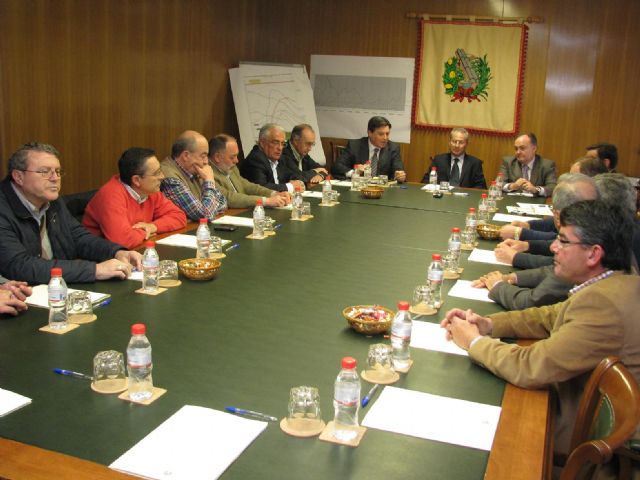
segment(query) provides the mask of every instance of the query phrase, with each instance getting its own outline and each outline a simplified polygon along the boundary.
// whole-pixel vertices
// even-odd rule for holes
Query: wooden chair
[[[617,357],[606,357],[597,367],[590,376],[581,399],[570,446],[570,454],[559,480],[571,480],[588,477],[595,465],[609,462],[618,449],[634,434],[640,422],[640,390],[634,377]]]
[[[331,168],[341,153],[346,147],[347,140],[332,140],[330,142],[332,154],[331,159],[327,161],[327,167],[326,165],[327,170],[331,173]]]

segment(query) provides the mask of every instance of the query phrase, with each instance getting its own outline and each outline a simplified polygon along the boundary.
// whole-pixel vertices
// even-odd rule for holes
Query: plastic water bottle
[[[145,334],[146,330],[145,324],[134,324],[131,328],[132,336],[127,347],[128,392],[130,399],[136,401],[143,401],[149,399],[152,395],[153,386],[152,375],[152,348]]]
[[[202,218],[199,220],[200,224],[196,232],[196,239],[197,247],[196,258],[209,258],[209,251],[211,243],[211,233],[208,224],[208,218]]]
[[[461,241],[460,228],[454,227],[450,236],[448,243],[448,254],[451,262],[450,266],[450,270],[457,272],[458,268],[459,259],[461,250]]]
[[[410,354],[410,344],[412,328],[412,321],[409,312],[409,302],[402,301],[397,304],[398,311],[393,319],[391,333],[392,356],[393,366],[396,369],[403,369],[409,366]]]
[[[438,186],[437,173],[437,167],[432,167],[429,176],[429,184],[432,185],[434,189],[437,184]]]
[[[475,244],[477,232],[476,230],[478,222],[476,214],[476,209],[471,206],[465,220],[465,233],[468,240],[468,243],[472,245]]]
[[[357,427],[359,426],[358,419],[361,386],[359,377],[356,370],[357,363],[355,359],[351,357],[343,357],[341,364],[342,368],[337,377],[334,388],[334,424],[335,428],[334,435],[338,440],[345,441],[353,440],[358,434]]]
[[[254,208],[253,215],[253,231],[252,235],[256,237],[264,237],[264,231],[265,213],[263,205],[262,199],[258,199]]]
[[[303,205],[302,188],[299,186],[297,186],[292,200],[292,219],[298,220],[302,218],[303,210]]]
[[[498,199],[501,200],[502,198],[502,194],[504,186],[504,176],[502,172],[499,172],[496,178],[496,186],[498,190]]]
[[[363,176],[363,182],[366,186],[367,185],[371,183],[372,175],[371,166],[371,162],[369,159],[366,163],[365,161]]]
[[[322,199],[321,201],[323,205],[328,205],[331,203],[332,191],[332,186],[330,180],[330,176],[327,176],[324,181],[324,182],[322,186]]]
[[[49,327],[53,329],[62,329],[67,327],[67,286],[62,276],[62,268],[52,268],[50,281],[48,285],[49,323]]]
[[[429,265],[427,277],[427,284],[429,288],[429,301],[428,305],[433,308],[438,309],[442,306],[442,294],[441,290],[443,281],[444,273],[441,255],[439,254],[433,254],[431,264]]]
[[[482,192],[480,202],[478,208],[478,215],[477,219],[478,225],[486,224],[489,220],[489,214],[487,202],[487,194]]]
[[[149,292],[154,292],[158,290],[159,284],[159,262],[160,262],[158,254],[155,248],[155,241],[148,241],[144,244],[146,248],[144,252],[142,261],[143,271],[143,290]]]

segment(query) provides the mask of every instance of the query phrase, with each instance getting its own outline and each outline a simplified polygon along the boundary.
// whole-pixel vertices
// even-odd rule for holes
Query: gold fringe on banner
[[[467,15],[438,14],[420,13],[411,12],[406,14],[406,18],[427,20],[463,22],[498,23],[515,24],[530,23],[544,23],[544,19],[540,17],[495,17],[489,16]]]

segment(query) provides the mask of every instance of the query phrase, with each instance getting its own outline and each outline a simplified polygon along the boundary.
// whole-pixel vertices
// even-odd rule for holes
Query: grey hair
[[[315,133],[311,125],[302,123],[304,124],[295,125],[291,131],[290,140],[295,140],[301,138],[304,131],[305,130],[310,130],[310,131]]]
[[[23,145],[15,152],[10,156],[8,163],[8,171],[9,175],[13,170],[18,170],[23,171],[27,169],[28,163],[29,153],[33,151],[48,153],[54,156],[59,160],[61,156],[58,150],[54,147],[52,145],[38,142],[30,142]]]
[[[465,128],[461,127],[454,127],[450,132],[450,138],[452,137],[454,133],[459,133],[465,136],[465,141],[468,141],[469,137],[469,133]]]
[[[173,144],[171,148],[171,157],[176,160],[184,151],[193,152],[196,150],[197,144],[196,135],[187,136],[178,138]]]
[[[581,173],[565,173],[559,177],[557,187],[553,190],[552,201],[554,210],[560,211],[569,206],[579,201],[588,200],[594,200],[599,199],[599,193],[593,178]]]
[[[269,139],[270,133],[271,131],[276,130],[280,131],[284,134],[285,133],[283,128],[279,125],[274,123],[268,123],[264,125],[260,128],[259,135],[259,141],[266,141]]]
[[[637,195],[634,187],[625,175],[618,173],[604,173],[593,177],[601,198],[607,205],[620,205],[625,211],[629,211],[631,214],[635,214],[636,208]]]

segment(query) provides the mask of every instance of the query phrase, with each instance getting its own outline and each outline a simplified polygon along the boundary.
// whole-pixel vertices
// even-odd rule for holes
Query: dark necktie
[[[523,165],[522,169],[523,177],[525,180],[529,181],[529,166],[527,165]]]
[[[375,148],[371,163],[371,172],[372,176],[377,176],[378,170],[379,150],[378,148]]]
[[[453,167],[451,171],[450,178],[449,182],[451,186],[455,186],[455,187],[459,186],[460,180],[460,171],[458,163],[459,163],[459,159],[455,157]]]

